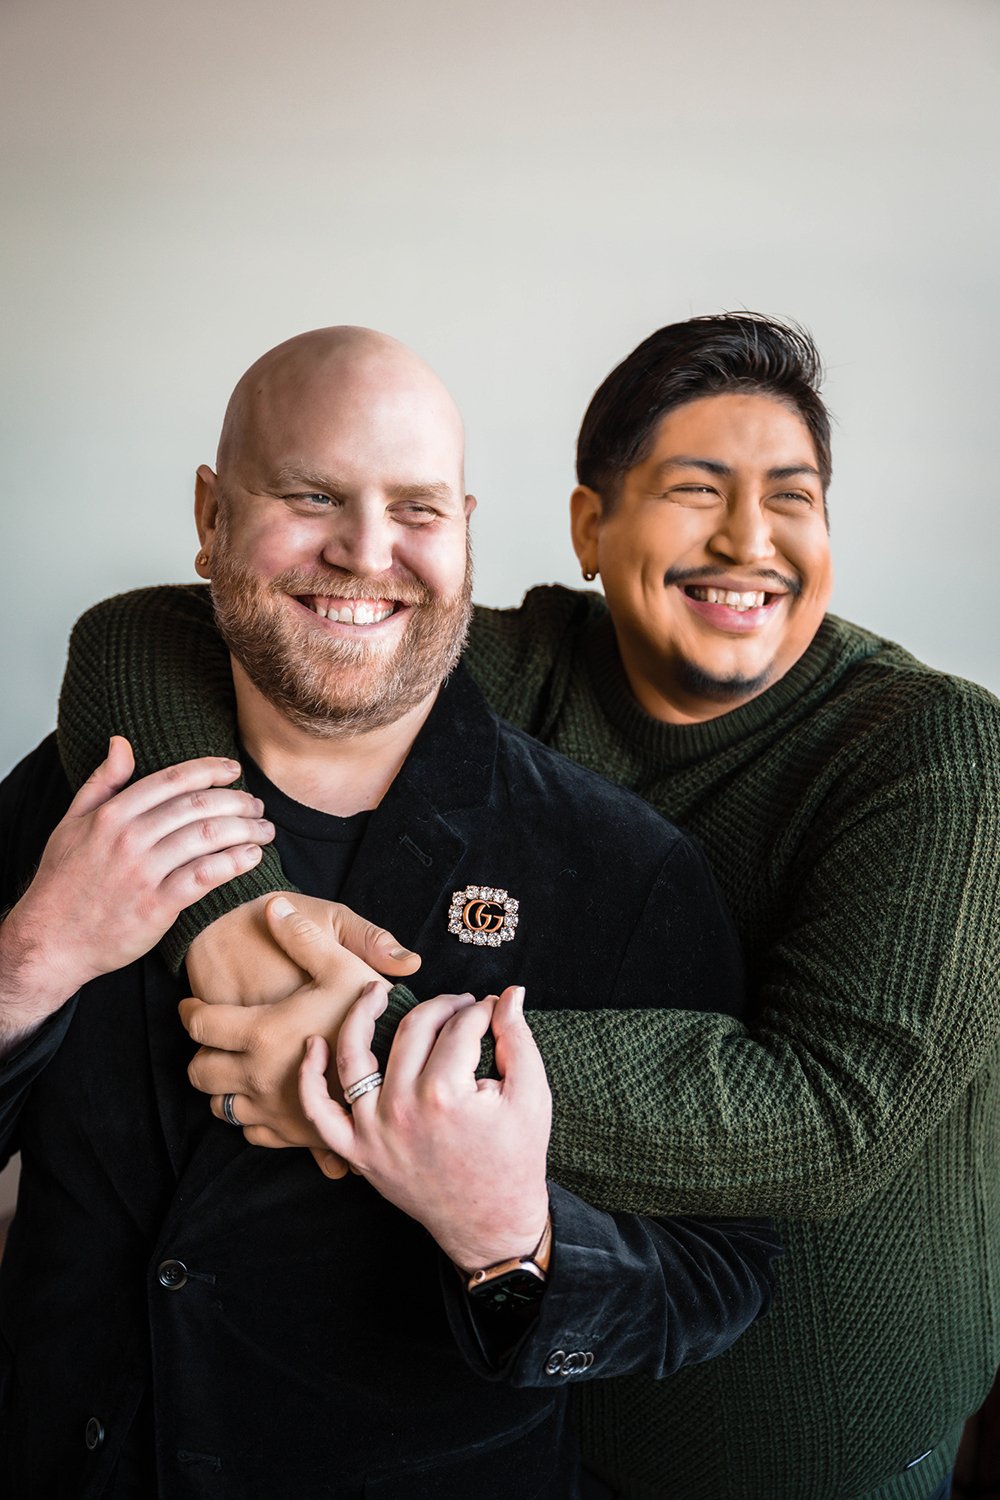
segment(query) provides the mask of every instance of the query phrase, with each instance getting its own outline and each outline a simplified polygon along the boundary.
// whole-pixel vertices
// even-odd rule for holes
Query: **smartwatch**
[[[506,1312],[529,1309],[543,1296],[547,1281],[552,1241],[552,1223],[549,1215],[540,1240],[533,1251],[527,1256],[510,1258],[466,1275],[466,1289],[470,1299],[478,1309]]]

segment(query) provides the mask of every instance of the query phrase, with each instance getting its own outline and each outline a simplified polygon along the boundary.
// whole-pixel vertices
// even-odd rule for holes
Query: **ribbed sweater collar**
[[[706,759],[740,742],[744,743],[783,720],[790,723],[810,712],[816,699],[829,696],[831,683],[849,667],[873,653],[882,643],[876,637],[831,615],[825,617],[814,639],[798,662],[775,684],[737,709],[698,724],[682,725],[664,722],[648,715],[635,701],[622,664],[610,616],[604,612],[590,623],[584,654],[594,693],[606,717],[617,728],[638,757],[679,767]]]

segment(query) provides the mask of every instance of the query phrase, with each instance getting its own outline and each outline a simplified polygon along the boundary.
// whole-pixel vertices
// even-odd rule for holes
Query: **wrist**
[[[0,1004],[3,1018],[1,1031],[5,1050],[32,1031],[71,998],[90,975],[74,976],[48,949],[45,939],[45,925],[24,910],[23,899],[5,914],[0,925]]]
[[[543,1220],[537,1234],[532,1231],[521,1236],[514,1242],[518,1248],[496,1241],[497,1248],[494,1253],[477,1256],[452,1257],[458,1270],[471,1284],[477,1278],[482,1279],[494,1274],[500,1266],[516,1265],[521,1262],[532,1262],[543,1275],[547,1274],[551,1257],[552,1235],[552,1220],[546,1203]]]

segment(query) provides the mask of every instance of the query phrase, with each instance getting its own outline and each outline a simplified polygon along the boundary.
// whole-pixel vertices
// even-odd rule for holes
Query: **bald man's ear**
[[[465,494],[465,514],[467,521],[477,506],[477,501],[475,496],[471,494]]]
[[[602,498],[596,491],[586,486],[577,486],[572,493],[570,502],[572,543],[582,570],[593,575],[598,572],[598,537],[603,514]]]
[[[211,557],[218,516],[218,482],[216,474],[208,465],[201,465],[196,473],[194,513],[201,549],[195,560],[195,569],[200,577],[208,580],[211,576]]]

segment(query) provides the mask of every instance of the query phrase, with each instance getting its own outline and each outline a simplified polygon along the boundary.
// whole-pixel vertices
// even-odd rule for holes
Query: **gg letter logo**
[[[497,932],[502,927],[504,919],[504,910],[500,903],[478,899],[467,902],[463,911],[463,923],[470,931]]]

